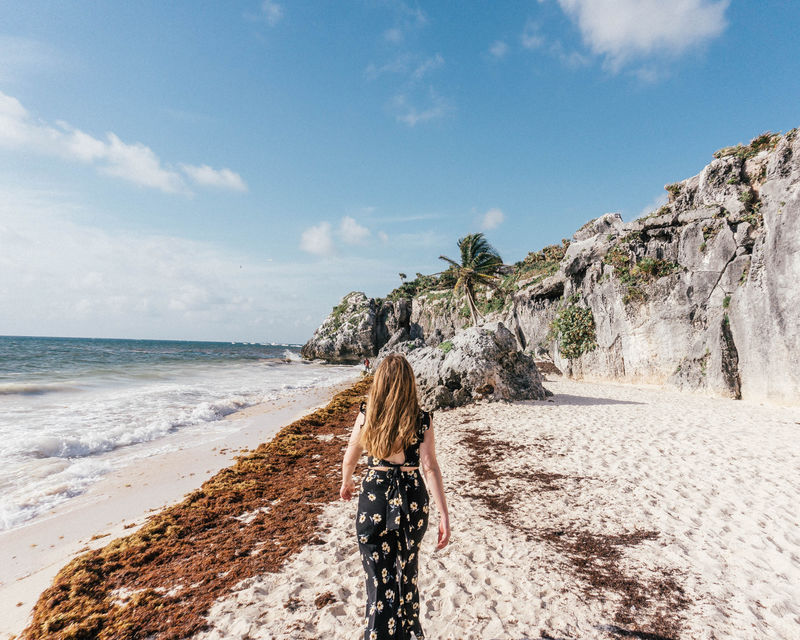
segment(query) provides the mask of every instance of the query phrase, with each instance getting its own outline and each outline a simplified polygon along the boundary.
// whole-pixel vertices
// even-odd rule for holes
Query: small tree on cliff
[[[475,301],[475,285],[480,284],[496,287],[496,273],[503,263],[500,254],[491,246],[482,233],[474,233],[459,239],[458,244],[461,258],[460,263],[445,256],[439,258],[449,263],[455,272],[456,280],[453,291],[464,289],[473,324],[477,326],[479,314]]]

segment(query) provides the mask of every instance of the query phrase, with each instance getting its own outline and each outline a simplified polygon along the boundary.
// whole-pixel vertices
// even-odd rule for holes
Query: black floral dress
[[[427,490],[420,470],[401,471],[401,466],[419,466],[419,448],[430,425],[430,414],[421,410],[417,433],[413,442],[405,451],[405,463],[399,464],[368,457],[368,467],[388,467],[388,471],[368,468],[361,485],[356,522],[356,530],[363,566],[366,572],[366,591],[367,597],[364,640],[420,640],[424,638],[419,619],[418,564],[419,546],[428,525],[429,500]]]

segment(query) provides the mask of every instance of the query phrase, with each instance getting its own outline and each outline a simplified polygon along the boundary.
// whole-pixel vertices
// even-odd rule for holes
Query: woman
[[[354,495],[355,487],[352,477],[357,461],[366,449],[368,468],[363,480],[359,497],[356,530],[363,566],[366,572],[366,589],[367,595],[365,640],[407,640],[413,636],[418,640],[424,638],[419,619],[419,595],[417,585],[419,547],[428,523],[428,492],[420,472],[421,466],[440,514],[437,550],[446,547],[450,536],[449,519],[440,469],[436,459],[431,414],[420,410],[414,374],[407,360],[400,354],[389,354],[376,369],[366,405],[356,419],[342,465],[343,480],[340,492],[342,499],[348,500]]]

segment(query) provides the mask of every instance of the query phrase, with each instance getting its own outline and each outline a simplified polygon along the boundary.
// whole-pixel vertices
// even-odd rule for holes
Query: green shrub
[[[770,132],[766,132],[753,138],[749,144],[745,145],[738,144],[734,146],[725,147],[715,152],[713,155],[717,159],[729,156],[735,156],[745,160],[754,156],[764,150],[772,150],[777,144],[782,135]]]
[[[751,189],[746,189],[739,195],[739,199],[747,208],[755,202],[756,198],[755,192]]]
[[[595,323],[591,309],[577,304],[576,296],[573,296],[567,304],[560,309],[550,325],[549,339],[558,339],[559,350],[563,356],[572,360],[597,347]]]
[[[448,340],[444,341],[438,345],[441,350],[446,354],[450,352],[453,348],[453,344],[452,341]]]
[[[603,258],[603,263],[611,265],[614,269],[614,273],[619,279],[622,284],[626,285],[626,292],[622,298],[625,303],[644,300],[648,297],[643,286],[649,281],[669,275],[681,267],[677,263],[660,259],[645,257],[636,262],[630,251],[623,249],[619,244],[609,250]]]
[[[726,295],[723,300],[722,303],[722,307],[724,308],[728,308],[730,303],[731,297],[730,295]]]

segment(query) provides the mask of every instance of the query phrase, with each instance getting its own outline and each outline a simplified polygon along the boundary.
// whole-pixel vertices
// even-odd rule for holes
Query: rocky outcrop
[[[800,402],[800,272],[800,139],[792,134],[770,142],[763,150],[741,147],[713,161],[698,175],[668,187],[670,202],[652,215],[624,224],[618,214],[605,214],[574,235],[553,283],[563,280],[563,296],[548,295],[543,283],[518,290],[515,299],[520,328],[529,343],[550,351],[557,366],[574,377],[661,383],[728,396],[765,399],[792,404]],[[551,321],[570,297],[591,310],[595,325],[597,347],[573,359],[566,359],[548,333]]]
[[[351,292],[344,297],[315,332],[311,339],[301,348],[301,356],[308,359],[322,359],[329,362],[344,363],[356,363],[375,356],[383,345],[394,335],[412,337],[409,331],[411,304],[408,300],[377,303],[375,299],[368,298],[362,292]]]
[[[532,358],[519,350],[515,337],[502,323],[493,323],[482,326],[468,328],[455,334],[451,340],[442,342],[436,346],[426,346],[421,338],[387,344],[381,351],[376,360],[377,365],[389,352],[403,353],[410,363],[416,375],[422,406],[427,409],[461,406],[478,399],[501,400],[545,399],[548,394],[542,385],[541,377]]]
[[[590,221],[578,230],[556,260],[521,272],[505,306],[486,315],[487,322],[502,322],[511,332],[520,350],[552,361],[562,372],[575,377],[664,384],[721,395],[800,405],[800,243],[800,136],[793,132],[783,136],[762,135],[749,145],[725,149],[695,177],[666,186],[670,201],[655,213],[626,223],[614,212]],[[417,337],[430,347],[450,340],[470,323],[462,301],[445,291],[426,291],[409,302],[407,327],[401,322],[395,344]],[[574,306],[588,311],[592,339],[578,355],[565,341],[565,333],[553,330],[564,313]],[[377,338],[370,345],[375,351],[383,346]],[[393,306],[386,318],[399,315]]]

